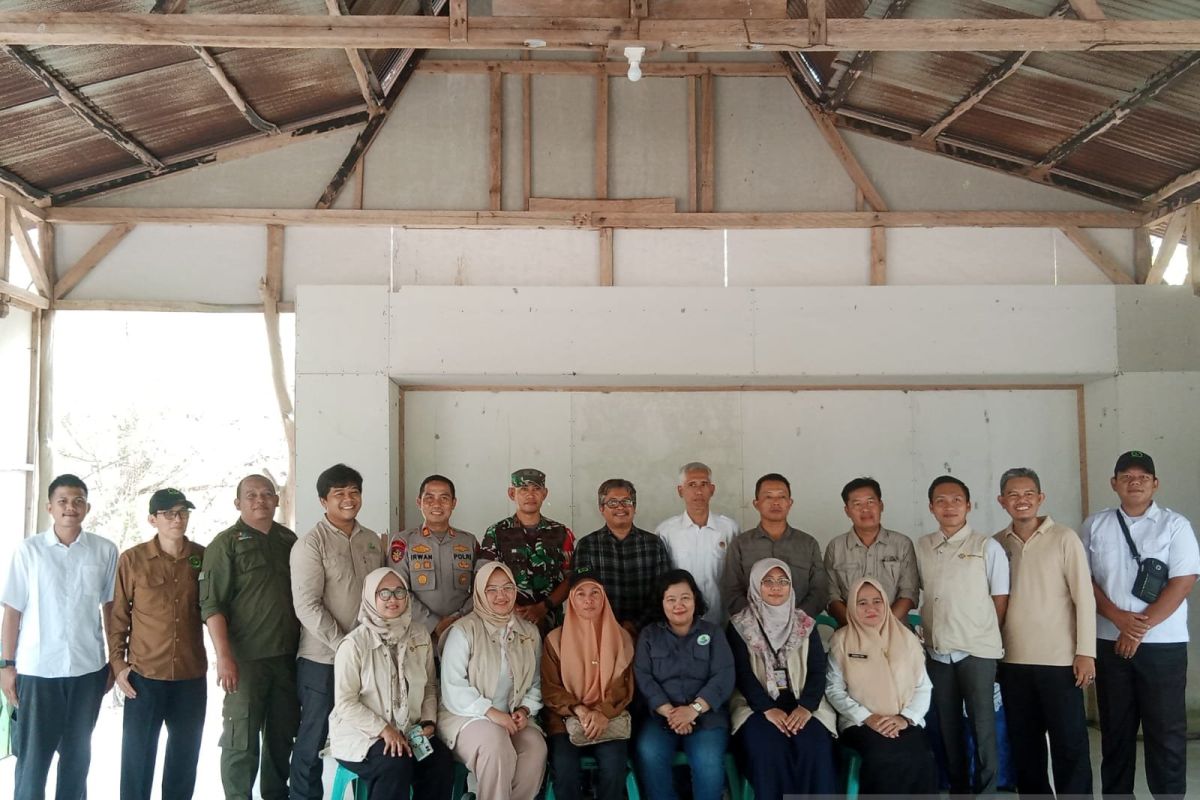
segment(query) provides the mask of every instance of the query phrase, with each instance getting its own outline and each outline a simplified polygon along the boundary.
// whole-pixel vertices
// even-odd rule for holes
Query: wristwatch
[[[690,704],[690,708],[697,712],[698,715],[703,714],[705,709],[703,705],[699,701],[695,701]]]
[[[16,660],[10,659],[0,659],[0,669],[7,668],[15,668],[17,664]]]

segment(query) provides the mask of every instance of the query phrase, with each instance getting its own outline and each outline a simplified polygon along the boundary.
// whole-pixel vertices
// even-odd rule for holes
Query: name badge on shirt
[[[847,653],[850,658],[867,660],[868,656],[865,654],[853,653]]]
[[[784,690],[788,688],[788,680],[786,670],[782,669],[775,669],[772,673],[772,678],[777,689]]]

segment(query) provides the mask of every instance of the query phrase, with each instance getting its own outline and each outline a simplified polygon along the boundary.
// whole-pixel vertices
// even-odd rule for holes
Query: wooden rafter
[[[183,13],[187,10],[188,0],[156,0],[152,8],[150,13],[163,14],[172,14]]]
[[[1186,255],[1190,280],[1194,293],[1200,296],[1200,205],[1193,205],[1186,210],[1187,220],[1186,226],[1187,234],[1187,242]]]
[[[294,525],[296,474],[296,450],[294,406],[286,381],[279,321],[279,307],[282,296],[284,261],[284,246],[285,228],[280,225],[269,225],[267,229],[267,246],[265,276],[260,282],[260,293],[267,337],[268,350],[272,366],[272,375],[288,456],[288,476],[286,485],[281,490],[284,520]]]
[[[41,253],[35,248],[21,219],[16,205],[8,204],[8,209],[11,234],[27,266],[34,284],[41,295],[47,298],[51,297],[51,284],[48,272]]]
[[[4,45],[2,50],[49,89],[61,103],[84,122],[142,163],[153,170],[161,170],[166,166],[131,136],[105,118],[102,112],[95,108],[79,94],[64,84],[31,53],[23,47]]]
[[[1183,56],[1152,76],[1132,93],[1092,119],[1080,130],[1053,148],[1034,164],[1034,170],[1049,170],[1067,158],[1084,145],[1119,124],[1132,113],[1151,100],[1159,93],[1200,63],[1200,52],[1194,52]]]
[[[54,288],[54,295],[56,300],[63,298],[83,280],[134,228],[133,223],[123,223],[114,226],[81,257],[56,284]]]
[[[1187,220],[1187,209],[1181,209],[1174,214],[1165,231],[1157,254],[1146,277],[1145,284],[1152,285],[1162,283],[1166,271],[1184,233]]]
[[[49,301],[44,297],[15,285],[6,280],[0,280],[0,297],[8,298],[11,302],[28,310],[40,309],[44,310],[49,308]]]
[[[826,44],[828,32],[826,6],[826,0],[807,0],[808,37],[809,45],[822,45]]]
[[[279,127],[263,119],[250,105],[217,61],[209,49],[204,47],[192,47],[205,67],[248,123],[257,130],[270,135],[276,135],[280,133]]]
[[[377,112],[383,101],[383,92],[378,78],[370,62],[366,57],[362,50],[355,48],[346,48],[345,50],[349,63],[369,111],[372,115]],[[332,16],[338,16],[349,15],[349,10],[344,0],[324,0],[328,13]]]
[[[502,209],[503,182],[503,74],[494,71],[489,78],[489,129],[488,133],[489,147],[489,209],[497,211]]]
[[[1112,284],[1133,284],[1134,280],[1129,270],[1091,237],[1078,227],[1065,226],[1059,229],[1108,279]]]
[[[484,74],[497,71],[507,74],[524,75],[562,75],[624,77],[628,74],[628,64],[624,61],[577,61],[547,60],[424,59],[418,68],[419,72],[462,74]],[[734,77],[776,77],[785,75],[786,69],[782,64],[771,62],[690,62],[643,62],[640,66],[645,77],[693,77],[705,74]]]
[[[535,47],[591,51],[612,42],[633,40],[662,43],[663,50],[733,52],[752,50],[784,50],[992,51],[1042,50],[1046,51],[1153,50],[1184,51],[1200,49],[1200,20],[1129,20],[957,19],[828,19],[826,44],[810,45],[808,19],[685,20],[473,17],[464,42],[451,37],[452,19],[418,15],[325,17],[312,15],[238,14],[155,15],[96,12],[0,12],[0,44],[53,45],[114,44],[265,48],[436,48],[499,49]]]
[[[1103,20],[1107,18],[1096,0],[1069,0],[1070,6],[1078,18],[1084,20]]]
[[[1184,191],[1200,185],[1200,169],[1196,169],[1179,176],[1174,179],[1148,197],[1147,200],[1153,203],[1161,203]]]
[[[0,167],[0,194],[25,204],[44,200],[49,197],[49,193],[45,190],[30,183],[9,170]]]
[[[861,50],[853,56],[847,69],[842,73],[836,83],[831,79],[829,88],[831,92],[827,105],[830,109],[835,109],[842,105],[856,82],[869,67],[874,53],[869,50]],[[910,0],[890,0],[880,19],[896,19],[901,17],[909,4]]]

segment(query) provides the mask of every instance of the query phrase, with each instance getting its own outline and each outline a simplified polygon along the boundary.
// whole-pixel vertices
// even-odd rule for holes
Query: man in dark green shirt
[[[299,720],[295,665],[299,634],[290,585],[289,553],[297,538],[292,531],[273,521],[279,499],[273,483],[262,475],[251,475],[239,482],[235,504],[241,515],[237,523],[218,534],[207,548],[200,577],[200,605],[217,657],[217,681],[224,690],[221,772],[226,800],[244,800],[249,797],[259,768],[260,734],[263,748],[260,782],[262,800],[286,800],[290,753]]]

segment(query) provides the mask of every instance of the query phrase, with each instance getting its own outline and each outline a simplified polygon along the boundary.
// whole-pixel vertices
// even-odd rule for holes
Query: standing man
[[[15,774],[15,800],[42,798],[52,758],[58,752],[57,800],[79,800],[85,797],[91,756],[91,739],[103,695],[111,686],[111,673],[106,661],[101,611],[107,616],[113,599],[117,560],[117,546],[98,535],[82,530],[82,523],[90,509],[86,484],[73,474],[57,476],[49,485],[47,510],[53,520],[52,528],[21,542],[13,558],[1,600],[4,606],[0,648],[0,686],[10,704],[19,710],[13,742],[17,760]]]
[[[918,597],[918,578],[914,545],[909,536],[883,528],[881,518],[884,507],[879,483],[873,478],[861,477],[849,481],[841,491],[845,513],[852,523],[850,531],[830,541],[826,547],[824,561],[831,586],[829,612],[841,625],[847,624],[847,607],[845,599],[852,586],[861,578],[872,577],[880,582],[891,601],[891,611],[902,623],[916,604]]]
[[[1097,693],[1101,731],[1101,790],[1104,795],[1130,795],[1133,791],[1139,723],[1143,734],[1148,789],[1155,798],[1183,798],[1186,793],[1186,750],[1187,596],[1200,574],[1200,554],[1192,525],[1185,517],[1153,502],[1159,483],[1152,458],[1142,451],[1129,451],[1118,457],[1110,484],[1120,499],[1120,507],[1106,509],[1084,521],[1081,535],[1091,568],[1097,611]],[[1139,579],[1139,571],[1166,566],[1165,584],[1152,586]]]
[[[600,512],[606,523],[603,527],[582,538],[575,553],[575,569],[590,568],[603,586],[617,620],[635,639],[647,610],[654,605],[653,591],[659,577],[671,569],[669,557],[662,541],[654,534],[636,527],[633,523],[636,512],[636,489],[630,481],[614,477],[603,482],[597,492]]]
[[[215,537],[206,550],[200,580],[201,617],[207,625],[216,656],[218,685],[225,691],[220,766],[226,800],[247,800],[258,772],[262,800],[283,800],[287,795],[289,761],[299,718],[295,665],[300,626],[294,612],[290,583],[289,555],[297,537],[291,530],[273,521],[279,499],[273,482],[257,473],[239,481],[234,507],[241,513],[238,522]],[[260,770],[260,735],[262,754]]]
[[[574,535],[567,526],[542,516],[541,508],[548,495],[543,471],[525,467],[512,473],[508,497],[517,504],[515,514],[488,527],[480,544],[477,559],[502,561],[513,571],[518,589],[516,614],[539,627],[544,633],[562,622],[558,612],[568,593],[567,577],[570,572],[574,547]]]
[[[758,526],[738,535],[731,543],[724,568],[721,593],[730,616],[746,606],[750,571],[755,562],[772,556],[785,561],[790,567],[797,606],[814,618],[826,608],[829,595],[828,577],[823,562],[819,544],[810,534],[790,526],[787,517],[793,504],[788,480],[782,474],[768,473],[756,481],[754,506],[761,516]]]
[[[160,731],[165,721],[168,737],[160,796],[188,800],[193,796],[207,700],[206,678],[207,662],[199,604],[199,577],[205,548],[187,539],[186,533],[193,504],[176,488],[158,489],[150,498],[148,520],[157,533],[151,540],[129,548],[120,555],[114,601],[108,630],[109,662],[118,687],[124,694],[120,800],[151,800]]]
[[[1045,499],[1037,472],[1027,468],[1012,468],[1002,475],[998,500],[1013,521],[995,536],[1009,557],[1011,591],[1003,626],[1004,657],[999,673],[1019,793],[1025,796],[1091,796],[1093,784],[1083,692],[1095,679],[1095,605],[1087,559],[1081,541],[1073,530],[1037,513]],[[1047,734],[1053,763],[1054,792],[1048,779]]]
[[[321,800],[323,761],[320,754],[328,735],[328,719],[334,705],[334,657],[338,644],[357,624],[365,575],[383,565],[383,554],[378,534],[360,525],[356,519],[362,505],[362,474],[340,462],[319,474],[315,488],[325,513],[313,528],[296,542],[290,554],[292,600],[301,627],[296,672],[301,719],[290,761],[289,800]]]
[[[993,699],[997,662],[1004,655],[1001,633],[1009,592],[1009,571],[1005,552],[996,540],[974,531],[966,522],[970,507],[970,491],[963,481],[948,475],[934,479],[928,491],[930,509],[940,528],[916,543],[918,570],[924,593],[922,616],[928,650],[927,669],[933,684],[933,703],[937,710],[952,794],[989,794],[996,790],[998,755]],[[973,787],[969,774],[970,757],[966,751],[962,722],[964,703],[976,746]]]
[[[472,599],[475,553],[478,543],[474,534],[451,527],[450,520],[457,503],[455,486],[449,478],[435,474],[424,479],[419,488],[417,501],[424,520],[424,524],[392,535],[388,548],[389,563],[404,579],[410,590],[410,602],[413,622],[424,625],[434,639],[439,638],[449,625],[472,610]]]
[[[693,575],[709,609],[704,618],[719,625],[725,622],[725,607],[721,597],[720,580],[730,543],[741,530],[733,519],[710,511],[710,504],[716,488],[710,467],[700,462],[691,462],[681,467],[677,492],[686,505],[684,512],[661,523],[654,531],[663,542],[674,567],[687,570]]]

